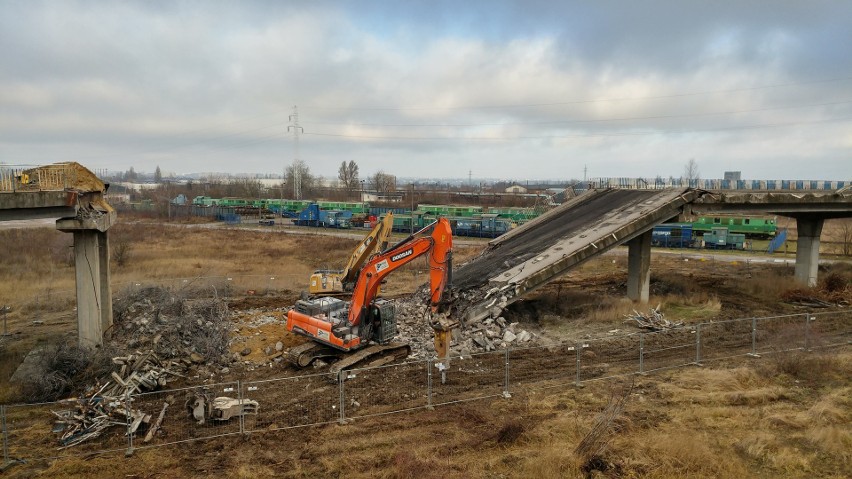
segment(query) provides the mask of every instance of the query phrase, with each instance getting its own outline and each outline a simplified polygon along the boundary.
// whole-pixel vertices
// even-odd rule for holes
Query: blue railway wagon
[[[695,240],[693,233],[693,227],[692,223],[668,223],[659,225],[653,228],[652,233],[652,246],[676,248],[688,248],[694,246]]]

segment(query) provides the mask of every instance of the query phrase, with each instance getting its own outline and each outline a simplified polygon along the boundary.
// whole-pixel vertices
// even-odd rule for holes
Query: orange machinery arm
[[[348,316],[350,324],[359,325],[366,309],[375,299],[379,285],[386,276],[402,266],[425,254],[430,253],[429,261],[430,269],[430,304],[434,312],[437,308],[451,273],[450,257],[452,248],[452,235],[449,222],[445,218],[441,218],[435,223],[431,236],[417,236],[433,225],[431,225],[410,236],[388,250],[373,257],[360,271],[353,293]]]
[[[369,308],[375,299],[380,284],[387,275],[404,265],[429,252],[431,305],[435,312],[451,273],[452,236],[449,222],[441,217],[437,222],[415,233],[388,249],[371,258],[360,270],[349,306],[346,321],[353,327],[361,324]],[[331,322],[325,317],[313,317],[291,309],[287,318],[287,329],[309,336],[315,340],[343,350],[349,350],[362,347],[369,341],[368,337],[356,337],[347,339],[336,335]],[[421,236],[428,228],[433,228],[431,235]]]

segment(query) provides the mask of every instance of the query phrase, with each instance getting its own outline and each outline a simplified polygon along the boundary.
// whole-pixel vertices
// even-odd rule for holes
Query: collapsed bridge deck
[[[503,308],[523,295],[562,275],[570,269],[595,256],[646,233],[656,225],[676,217],[682,213],[683,207],[701,195],[700,191],[687,188],[661,190],[620,190],[614,189],[596,190],[575,198],[542,216],[490,242],[488,248],[478,257],[460,267],[454,274],[452,285],[466,304],[461,306],[463,316],[470,320],[488,315],[493,306]]]

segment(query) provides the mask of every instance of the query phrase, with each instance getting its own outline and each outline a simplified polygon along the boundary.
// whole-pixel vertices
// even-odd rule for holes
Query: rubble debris
[[[161,425],[165,415],[166,411],[173,399],[170,397],[164,402],[163,407],[157,419],[154,423],[149,429],[143,440],[144,444],[145,443],[149,442],[154,436],[159,429]]]
[[[53,431],[61,434],[59,439],[60,445],[59,449],[63,449],[77,445],[85,441],[99,436],[108,428],[115,425],[127,427],[130,421],[131,427],[129,431],[133,432],[144,422],[151,419],[145,413],[126,408],[125,399],[113,396],[106,396],[102,393],[111,384],[108,382],[99,388],[92,388],[88,394],[83,395],[79,398],[64,401],[73,404],[73,409],[51,412],[57,419]]]
[[[112,343],[119,344],[135,349],[151,349],[159,358],[187,360],[195,364],[218,364],[223,366],[230,363],[229,334],[233,326],[227,304],[224,300],[214,295],[210,297],[192,298],[190,289],[172,290],[160,287],[151,287],[129,292],[116,300],[114,311],[115,320]]]
[[[640,313],[634,309],[632,315],[625,315],[627,321],[635,321],[640,328],[652,331],[659,331],[683,326],[683,322],[673,322],[665,319],[664,314],[660,311],[661,305],[657,305],[657,308],[651,308],[647,314]]]
[[[151,351],[144,353],[139,353],[113,358],[113,364],[120,367],[118,371],[113,371],[110,375],[110,380],[89,389],[88,393],[82,395],[78,398],[62,401],[73,405],[72,409],[51,412],[58,418],[53,431],[63,433],[60,437],[60,449],[73,446],[100,435],[107,428],[114,425],[130,426],[129,433],[133,433],[144,423],[150,423],[151,416],[126,404],[129,395],[155,389],[166,386],[170,377],[184,377],[185,365],[179,361],[163,361]]]

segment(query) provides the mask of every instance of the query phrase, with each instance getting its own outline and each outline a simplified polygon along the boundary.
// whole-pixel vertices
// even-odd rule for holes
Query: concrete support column
[[[89,347],[102,344],[103,331],[102,318],[102,299],[100,250],[97,230],[81,230],[73,232],[74,242],[78,328],[78,339],[81,346]]]
[[[111,285],[111,277],[109,264],[110,258],[110,249],[108,237],[108,231],[97,232],[99,259],[99,268],[100,278],[99,278],[101,305],[100,312],[100,320],[102,336],[110,333],[113,322],[113,315]]]
[[[818,219],[802,217],[797,217],[797,224],[798,236],[795,271],[795,277],[797,281],[810,287],[815,286],[817,282],[820,242],[820,237],[824,221],[822,218]]]
[[[633,239],[628,242],[628,268],[627,295],[629,299],[643,303],[647,303],[649,298],[651,245],[652,231],[650,230]]]
[[[113,324],[113,319],[109,261],[111,257],[107,230],[115,220],[114,210],[105,214],[88,218],[65,218],[57,220],[57,230],[73,234],[74,242],[78,335],[78,343],[84,347],[92,347],[102,345],[104,336]]]

